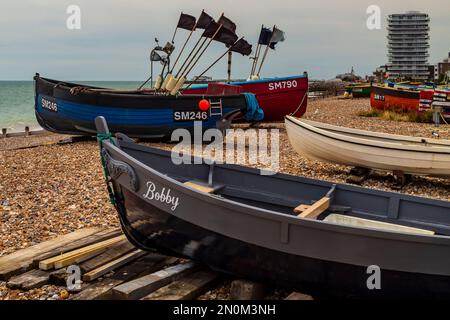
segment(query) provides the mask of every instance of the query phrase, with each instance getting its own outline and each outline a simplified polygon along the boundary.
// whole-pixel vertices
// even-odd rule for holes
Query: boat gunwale
[[[39,81],[46,82],[50,85],[56,86],[64,90],[70,91],[70,89],[77,87],[100,90],[106,90],[104,91],[88,91],[89,94],[93,94],[107,96],[111,96],[116,97],[116,96],[132,98],[138,98],[152,100],[150,99],[173,100],[191,100],[207,98],[237,98],[242,97],[242,94],[229,94],[225,95],[203,94],[182,94],[174,96],[172,95],[156,95],[146,94],[145,92],[139,93],[135,93],[113,92],[118,89],[113,89],[100,87],[96,87],[88,85],[62,81],[38,76]],[[84,93],[80,93],[81,96]]]
[[[308,76],[303,74],[304,75],[299,75],[280,77],[266,78],[253,80],[245,81],[240,81],[232,82],[234,81],[226,82],[226,84],[235,85],[255,84],[267,82],[284,81],[294,80],[299,79],[304,79],[308,82]],[[207,88],[208,84],[200,84],[198,85],[193,85],[187,90],[192,89],[202,89]],[[301,88],[300,88],[300,90],[306,90]],[[291,91],[295,91],[297,90],[293,90]]]
[[[332,132],[319,128],[313,126],[292,117],[286,116],[285,119],[293,124],[306,130],[325,137],[329,139],[336,140],[346,143],[359,145],[363,146],[376,148],[402,151],[417,152],[428,154],[444,154],[442,155],[450,154],[450,146],[442,145],[444,146],[429,146],[411,145],[413,144],[405,145],[400,145],[399,143],[387,142],[377,142],[372,140],[361,138],[349,136],[345,136],[342,134]],[[432,148],[435,150],[430,150]]]
[[[421,137],[416,137],[400,135],[392,134],[381,132],[377,132],[359,129],[347,127],[342,127],[333,125],[328,123],[320,122],[315,121],[307,119],[303,119],[299,120],[295,117],[290,116],[286,116],[294,119],[295,120],[301,121],[314,127],[317,127],[321,129],[329,130],[354,134],[371,137],[380,138],[389,140],[400,141],[414,142],[424,144],[432,144],[448,146],[450,147],[450,140],[440,139],[433,139]]]

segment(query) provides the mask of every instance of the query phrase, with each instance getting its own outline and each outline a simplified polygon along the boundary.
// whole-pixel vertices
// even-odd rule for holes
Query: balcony
[[[388,25],[391,26],[428,26],[430,22],[426,21],[415,21],[405,20],[403,21],[399,20],[397,21],[388,21]]]
[[[429,31],[430,29],[431,28],[427,25],[423,26],[412,26],[414,25],[408,26],[393,26],[389,25],[387,28],[387,30],[392,31],[403,31],[401,30],[408,31]]]
[[[388,53],[390,54],[394,54],[406,56],[411,55],[411,56],[418,55],[428,55],[428,51],[427,48],[418,48],[414,47],[402,48],[390,48],[388,45]]]

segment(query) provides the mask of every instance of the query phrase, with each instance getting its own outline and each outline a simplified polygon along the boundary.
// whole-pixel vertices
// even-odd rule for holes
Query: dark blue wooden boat
[[[144,250],[154,250],[200,261],[217,270],[239,276],[313,292],[325,287],[330,292],[402,298],[407,296],[450,299],[450,202],[430,199],[395,193],[280,174],[269,176],[260,174],[259,170],[235,165],[208,163],[192,158],[190,163],[176,164],[171,160],[171,152],[139,145],[120,133],[114,139],[110,134],[105,120],[100,117],[96,120],[110,195],[118,212],[123,229],[129,240]],[[376,290],[368,285],[374,267],[379,268],[380,289]]]
[[[180,128],[193,129],[195,121],[201,121],[203,130],[215,127],[217,122],[233,112],[246,112],[247,106],[245,94],[210,95],[206,94],[198,95],[185,95],[171,96],[159,94],[152,91],[121,91],[94,87],[44,78],[37,73],[35,77],[35,111],[38,122],[46,130],[57,133],[81,135],[95,135],[96,131],[94,121],[97,116],[105,116],[112,132],[122,132],[132,137],[155,138],[169,137],[173,130]],[[211,106],[207,111],[200,110],[199,102],[204,99],[208,100]]]

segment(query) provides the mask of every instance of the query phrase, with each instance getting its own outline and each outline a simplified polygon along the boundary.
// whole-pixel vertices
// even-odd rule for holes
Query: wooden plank
[[[214,193],[214,189],[205,185],[203,185],[199,184],[194,181],[188,181],[183,184],[187,186],[188,186],[202,192],[209,193]]]
[[[284,299],[285,300],[314,300],[314,298],[312,296],[305,294],[297,292],[292,292],[289,296]]]
[[[295,212],[299,214],[306,210],[310,208],[310,205],[300,204],[302,205],[300,205],[294,209]]]
[[[69,300],[95,300],[112,299],[112,290],[114,287],[138,277],[146,275],[161,269],[165,266],[174,263],[179,259],[176,258],[163,256],[156,254],[148,254],[127,265],[126,265],[115,271],[111,277],[105,278],[83,286],[82,291],[70,297]]]
[[[134,249],[133,245],[126,240],[123,240],[109,248],[103,253],[94,257],[94,258],[88,260],[79,265],[82,273],[86,273],[102,266],[128,253]],[[66,267],[52,272],[51,271],[50,276],[49,283],[61,286],[65,286],[67,281],[69,274],[66,273]]]
[[[79,263],[86,260],[90,258],[94,255],[106,251],[107,247],[126,238],[124,235],[113,238],[97,243],[75,250],[44,260],[39,262],[39,268],[42,270],[49,270],[53,268],[61,268],[70,265],[74,263]]]
[[[88,282],[94,280],[115,269],[142,256],[146,254],[146,252],[140,250],[136,250],[129,253],[125,255],[106,264],[83,275],[83,281]]]
[[[433,235],[436,233],[433,231],[416,228],[394,224],[379,221],[360,218],[338,214],[330,214],[323,220],[325,221],[334,223],[344,225],[355,227],[370,228],[386,231],[391,231],[411,234],[428,235]]]
[[[211,271],[198,271],[183,277],[180,279],[169,284],[142,298],[142,300],[190,300],[194,299],[208,290],[218,281],[219,275]]]
[[[45,253],[83,238],[102,231],[100,228],[88,228],[84,229],[81,229],[71,233],[64,235],[48,241],[43,242],[25,249],[20,250],[12,254],[0,258],[0,280],[7,280],[13,275],[25,272],[32,268],[34,257]]]
[[[86,273],[108,263],[136,249],[129,241],[125,239],[114,244],[110,247],[103,253],[97,256],[82,263],[80,267],[83,273]]]
[[[43,271],[38,269],[34,269],[25,273],[15,276],[11,277],[9,281],[7,282],[7,286],[11,289],[29,290],[43,286],[49,282],[50,274],[49,272]]]
[[[131,281],[124,283],[114,288],[112,292],[114,298],[124,300],[134,300],[139,299],[181,277],[196,270],[197,265],[193,262],[187,262],[189,263],[175,265]]]
[[[294,209],[294,213],[295,212],[300,214],[298,215],[300,218],[315,219],[322,213],[329,208],[331,201],[332,200],[328,197],[323,197],[308,208],[306,210],[302,211],[297,210],[297,208]]]
[[[33,258],[33,267],[38,267],[40,261],[48,259],[83,247],[106,240],[116,237],[122,234],[122,231],[119,229],[106,229],[94,234],[75,241],[71,243],[67,244],[45,253],[39,255]]]

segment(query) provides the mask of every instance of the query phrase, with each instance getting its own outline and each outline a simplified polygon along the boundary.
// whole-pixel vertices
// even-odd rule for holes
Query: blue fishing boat
[[[95,135],[96,131],[94,121],[97,116],[105,116],[112,132],[123,132],[132,137],[151,138],[160,138],[169,137],[175,129],[182,128],[193,130],[195,122],[201,122],[203,130],[216,127],[217,122],[225,119],[230,115],[237,113],[243,113],[248,121],[262,120],[263,114],[258,105],[254,95],[246,93],[215,94],[189,95],[167,95],[150,90],[115,90],[82,85],[44,78],[38,74],[34,77],[35,83],[35,111],[38,122],[46,130],[57,133],[81,135]]]

